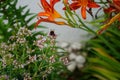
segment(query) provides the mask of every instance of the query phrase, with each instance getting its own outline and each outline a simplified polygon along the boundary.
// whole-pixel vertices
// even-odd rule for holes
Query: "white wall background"
[[[73,42],[79,42],[85,39],[85,31],[79,29],[71,28],[67,26],[61,26],[49,23],[42,23],[40,24],[48,27],[48,29],[43,29],[41,30],[47,31],[51,30],[51,29],[55,31],[55,32],[58,36],[57,39],[58,41]],[[38,6],[38,2],[40,5],[40,0],[18,0],[19,2],[18,1],[18,6],[22,5],[20,6],[28,5],[28,9],[30,9],[30,12],[38,14],[37,13],[41,12],[39,11],[44,11]],[[55,9],[63,15],[64,15],[64,13],[61,9],[63,8],[63,5],[61,5],[61,1],[59,4],[58,2],[56,6],[55,4]],[[38,19],[34,19],[33,22],[36,22],[37,20]]]

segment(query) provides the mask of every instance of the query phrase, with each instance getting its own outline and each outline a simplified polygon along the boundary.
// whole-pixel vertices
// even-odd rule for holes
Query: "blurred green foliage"
[[[27,5],[22,7],[20,5],[18,8],[16,7],[18,2],[18,0],[0,0],[0,41],[6,41],[10,35],[14,33],[15,34],[20,27],[27,27],[29,29],[33,29],[34,27],[34,23],[30,24],[31,20],[35,18],[36,15],[29,12],[31,11],[29,9],[25,10],[27,7]]]
[[[88,41],[89,46],[90,44],[90,49],[88,53],[88,63],[85,71],[96,78],[98,78],[95,80],[119,80],[120,78],[120,67],[119,69],[120,65],[120,31],[119,27],[120,23],[117,21],[111,25],[109,29],[102,34],[100,35],[98,35],[92,39]]]

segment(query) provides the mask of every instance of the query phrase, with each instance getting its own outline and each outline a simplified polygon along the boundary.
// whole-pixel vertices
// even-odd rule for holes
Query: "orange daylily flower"
[[[37,27],[39,23],[44,22],[49,22],[57,24],[61,24],[59,25],[64,24],[66,23],[63,22],[59,22],[54,20],[57,18],[62,18],[62,16],[54,9],[54,5],[61,0],[50,0],[50,3],[49,3],[45,0],[40,0],[41,2],[41,4],[44,10],[44,12],[42,12],[38,13],[38,18],[39,18],[37,22],[36,23],[35,27]]]
[[[94,0],[72,0],[73,2],[73,3],[69,5],[71,10],[75,10],[81,7],[81,14],[83,19],[86,19],[86,11],[87,7],[90,8],[98,8],[100,6],[94,2],[92,1]],[[65,9],[65,8],[64,7],[64,9]]]
[[[113,0],[113,3],[117,10],[120,12],[120,0]]]
[[[104,12],[107,13],[111,14],[113,12],[117,13],[120,12],[120,0],[113,0],[113,3],[110,3],[110,7],[106,9],[104,9]]]
[[[119,19],[120,19],[120,13],[117,14],[113,17],[112,17],[108,23],[100,27],[102,28],[100,30],[99,29],[97,33],[100,34],[104,31],[114,22]]]
[[[119,20],[120,22],[120,0],[113,0],[113,3],[110,3],[110,7],[106,9],[104,9],[104,12],[110,14],[114,13],[112,12],[118,13],[114,16],[110,15],[110,19],[109,20],[108,18],[109,22],[102,26],[100,30],[98,30],[98,34],[100,34],[108,28],[111,24],[117,20]]]

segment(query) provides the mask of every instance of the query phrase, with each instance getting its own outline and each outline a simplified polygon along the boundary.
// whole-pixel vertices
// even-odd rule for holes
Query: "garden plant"
[[[33,13],[30,13],[30,9],[26,10],[27,6],[20,7],[16,7],[19,0],[0,0],[0,80],[120,80],[120,0],[39,0],[39,5],[42,11],[37,14]],[[40,24],[45,22],[55,24],[61,26],[67,26],[73,28],[81,29],[87,32],[87,36],[91,36],[88,40],[80,42],[79,44],[65,44],[61,46],[56,46],[57,42],[56,40],[57,36],[54,30],[51,30],[47,33],[40,31],[34,31],[36,29],[45,27]],[[64,11],[64,15],[61,14],[56,8],[58,3],[64,6],[59,8]],[[35,21],[30,24],[34,18],[37,18],[37,21]],[[91,20],[88,19],[91,18]]]

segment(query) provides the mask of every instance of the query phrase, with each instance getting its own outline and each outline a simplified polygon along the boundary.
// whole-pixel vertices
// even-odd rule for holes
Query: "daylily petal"
[[[35,29],[41,22],[52,22],[53,24],[53,21],[52,21],[47,18],[46,19],[42,18],[38,20],[35,25]]]
[[[70,9],[73,10],[75,10],[81,7],[81,4],[78,4],[76,1],[74,4],[73,2],[70,6]]]
[[[49,20],[48,18],[44,19],[42,18],[40,19],[36,22],[35,27],[35,29],[38,25],[39,24],[42,22],[47,22],[54,23],[60,25],[66,25],[66,23],[61,21],[56,22],[58,21]]]
[[[81,10],[81,14],[83,19],[86,19],[86,7],[82,7]]]
[[[52,5],[52,7],[58,2],[61,0],[50,0],[50,5]]]
[[[78,2],[76,2],[69,5],[69,6],[71,10],[75,10],[81,7],[80,3],[79,5]],[[63,10],[66,10],[66,7],[64,7]]]
[[[48,13],[44,12],[40,12],[39,14],[38,12],[38,17],[41,16],[48,16],[46,17],[50,16]]]
[[[51,11],[51,7],[46,0],[41,0],[41,3],[45,11]]]
[[[54,5],[61,0],[50,0],[50,4],[52,9],[52,13],[54,11],[53,8],[54,10]]]
[[[119,10],[120,10],[120,0],[113,0],[113,3],[115,7]]]
[[[55,24],[60,25],[68,25],[64,22],[61,21],[57,22],[58,21],[54,22]]]
[[[117,11],[113,8],[111,7],[103,10],[105,11],[103,12],[107,13],[111,13],[115,11]]]
[[[96,8],[101,7],[99,5],[94,2],[90,2],[92,3],[88,3],[88,7],[91,8]]]
[[[81,6],[86,6],[87,8],[88,2],[90,0],[80,0]]]
[[[120,0],[113,0],[113,3],[118,4],[116,5],[120,6]]]
[[[54,18],[50,16],[49,15],[48,20],[53,21],[54,21]]]
[[[60,18],[62,16],[55,10],[54,9],[53,16],[55,18]]]

